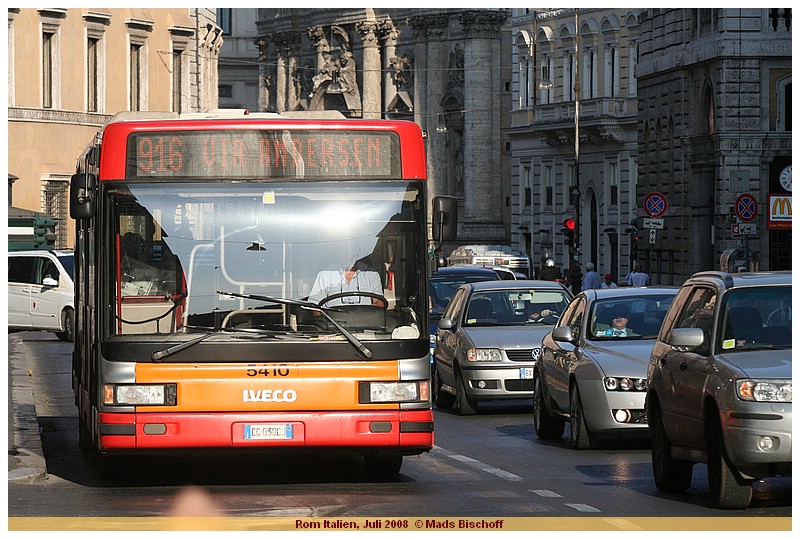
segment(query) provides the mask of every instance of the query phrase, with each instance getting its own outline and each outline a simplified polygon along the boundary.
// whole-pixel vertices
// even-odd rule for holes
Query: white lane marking
[[[530,490],[528,491],[543,497],[562,497],[561,495],[555,492],[548,490]]]
[[[523,479],[515,474],[489,465],[467,456],[454,453],[437,446],[433,447],[441,452],[446,456],[452,459],[463,463],[469,466],[477,469],[497,476],[503,479],[511,481],[522,481]]]
[[[565,505],[581,512],[601,512],[600,510],[594,507],[584,504],[575,504],[567,503]]]

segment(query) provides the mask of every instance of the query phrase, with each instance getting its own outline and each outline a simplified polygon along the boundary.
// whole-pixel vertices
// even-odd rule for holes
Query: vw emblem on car
[[[531,352],[531,356],[534,361],[537,361],[541,352],[541,348],[537,347],[534,347]]]

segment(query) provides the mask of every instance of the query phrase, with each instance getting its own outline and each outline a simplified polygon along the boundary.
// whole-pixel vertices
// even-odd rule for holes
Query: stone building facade
[[[510,224],[510,194],[507,180],[511,157],[501,138],[501,126],[507,122],[510,105],[509,14],[506,10],[420,9],[258,9],[259,101],[260,111],[338,110],[347,117],[369,119],[388,118],[414,120],[427,134],[429,196],[444,194],[458,196],[460,220],[457,243],[508,243]]]
[[[728,269],[742,268],[770,270],[791,269],[791,74],[792,68],[791,9],[721,8],[717,9],[654,9],[643,11],[640,23],[639,58],[637,67],[639,106],[639,180],[637,191],[640,200],[653,192],[663,193],[668,203],[664,229],[657,231],[654,243],[642,243],[643,259],[656,283],[676,284],[698,270],[717,269],[727,260]],[[735,235],[736,229],[748,231],[747,235]]]
[[[227,109],[247,109],[253,111],[259,110],[259,66],[258,59],[259,53],[256,43],[257,31],[256,26],[257,8],[216,8],[217,23],[222,30],[223,42],[218,59],[219,97],[219,107]]]
[[[552,258],[562,272],[592,262],[601,274],[611,273],[615,280],[627,275],[634,262],[632,220],[637,215],[637,142],[638,136],[636,68],[640,9],[609,8],[589,9],[541,10],[533,9],[513,9],[511,50],[513,78],[512,114],[505,134],[511,146],[511,237],[513,246],[530,255],[535,267],[541,268],[547,258]],[[562,223],[567,219],[574,219],[577,242],[566,246]]]
[[[130,8],[8,8],[8,166],[9,182],[13,176],[13,202],[16,207],[49,215],[57,220],[57,248],[74,247],[74,223],[69,219],[67,196],[70,176],[75,172],[76,159],[92,141],[95,134],[116,112],[130,110],[193,112],[217,108],[217,58],[222,39],[214,10],[199,8],[162,9]]]

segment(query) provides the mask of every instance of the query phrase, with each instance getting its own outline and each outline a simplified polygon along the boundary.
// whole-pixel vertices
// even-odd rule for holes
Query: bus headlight
[[[380,382],[359,382],[359,403],[364,404],[376,403],[405,402],[423,402],[429,400],[430,383],[428,380],[418,381]]]
[[[163,406],[172,406],[176,405],[177,385],[173,384],[108,384],[104,386],[104,404],[109,405]]]

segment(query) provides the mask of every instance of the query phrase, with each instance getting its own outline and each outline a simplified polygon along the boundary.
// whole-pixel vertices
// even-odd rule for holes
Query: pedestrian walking
[[[642,287],[650,285],[650,279],[649,275],[641,270],[641,265],[638,263],[636,263],[632,272],[627,275],[626,280],[630,286],[635,287]]]
[[[604,277],[604,281],[601,286],[601,288],[617,288],[618,286],[614,281],[613,283],[613,278],[611,274],[605,274]]]
[[[593,262],[588,262],[585,266],[586,272],[584,276],[583,282],[583,286],[582,290],[596,289],[601,287],[603,280],[599,274],[595,271]]]

